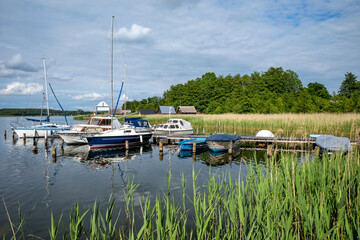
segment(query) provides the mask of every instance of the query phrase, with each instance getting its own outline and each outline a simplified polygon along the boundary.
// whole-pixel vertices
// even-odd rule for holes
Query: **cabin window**
[[[131,130],[125,130],[124,133],[131,133]]]
[[[180,123],[183,127],[184,125],[183,121],[180,121]]]
[[[174,126],[178,129],[179,129],[179,126],[177,125]]]
[[[95,119],[90,123],[92,124],[99,125],[99,124],[101,120],[99,119]]]
[[[175,125],[170,125],[171,130],[172,129],[175,129]]]
[[[173,120],[173,123],[178,123],[178,120]]]
[[[164,127],[162,128],[167,129],[168,127],[168,125],[164,125]]]
[[[111,123],[110,119],[104,119],[101,123],[100,125],[106,126],[111,125]]]

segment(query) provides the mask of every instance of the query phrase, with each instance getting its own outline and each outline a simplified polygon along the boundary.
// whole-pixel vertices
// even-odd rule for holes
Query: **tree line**
[[[33,108],[3,108],[1,109],[0,110],[0,116],[40,116],[42,110],[42,114],[43,116],[47,115],[46,110],[44,110]],[[79,109],[77,110],[71,111],[67,110],[66,109],[65,114],[69,116],[74,115],[92,114],[90,112]],[[57,110],[49,109],[50,115],[55,116],[62,116],[63,114],[62,110]]]
[[[183,84],[172,85],[169,90],[165,91],[162,97],[157,96],[144,99],[140,101],[135,100],[126,102],[128,108],[134,112],[140,109],[152,109],[157,110],[159,106],[164,105],[177,106],[195,106],[198,112],[210,114],[231,113],[304,113],[327,112],[360,112],[360,82],[352,72],[347,72],[338,92],[334,92],[330,94],[325,86],[317,82],[311,82],[305,87],[295,72],[291,70],[283,70],[282,67],[271,67],[265,72],[255,72],[250,75],[220,76],[216,76],[215,73],[206,73],[202,77],[191,80]]]

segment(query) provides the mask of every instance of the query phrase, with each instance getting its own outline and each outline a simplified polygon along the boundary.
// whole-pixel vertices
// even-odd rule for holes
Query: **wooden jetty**
[[[270,144],[274,147],[271,148],[274,149],[279,146],[282,150],[291,149],[300,151],[314,149],[316,140],[315,138],[303,138],[281,137],[260,137],[245,135],[240,135],[241,139],[240,138],[241,144],[243,149],[250,150],[266,150]],[[206,138],[211,135],[181,135],[175,136],[157,135],[153,135],[154,143],[160,143],[163,145],[168,145],[166,144],[172,145],[176,144],[180,141],[193,138]],[[360,140],[350,140],[353,147],[360,148]]]

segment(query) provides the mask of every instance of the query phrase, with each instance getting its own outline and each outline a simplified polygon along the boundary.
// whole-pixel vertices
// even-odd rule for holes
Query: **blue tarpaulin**
[[[336,137],[332,135],[321,135],[316,138],[316,145],[325,150],[330,151],[334,151],[339,152],[341,151],[346,152],[350,150],[351,150],[351,144],[349,139],[345,137]]]
[[[222,142],[235,141],[240,139],[241,138],[240,136],[224,134],[216,134],[211,136],[207,138],[206,137],[206,141],[218,141]]]

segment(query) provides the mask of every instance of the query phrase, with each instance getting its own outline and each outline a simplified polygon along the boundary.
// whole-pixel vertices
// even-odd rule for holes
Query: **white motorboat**
[[[187,121],[182,119],[169,119],[166,123],[162,124],[158,124],[154,130],[154,133],[160,135],[192,135],[193,133],[193,129],[190,122]]]
[[[121,126],[121,125],[116,118],[108,117],[94,116],[96,117],[91,117],[88,122],[88,124],[83,124],[73,125],[70,130],[60,131],[56,132],[56,134],[60,136],[64,141],[67,144],[87,144],[87,139],[85,138],[99,133],[105,131],[112,129],[112,124],[116,128],[122,127]]]

